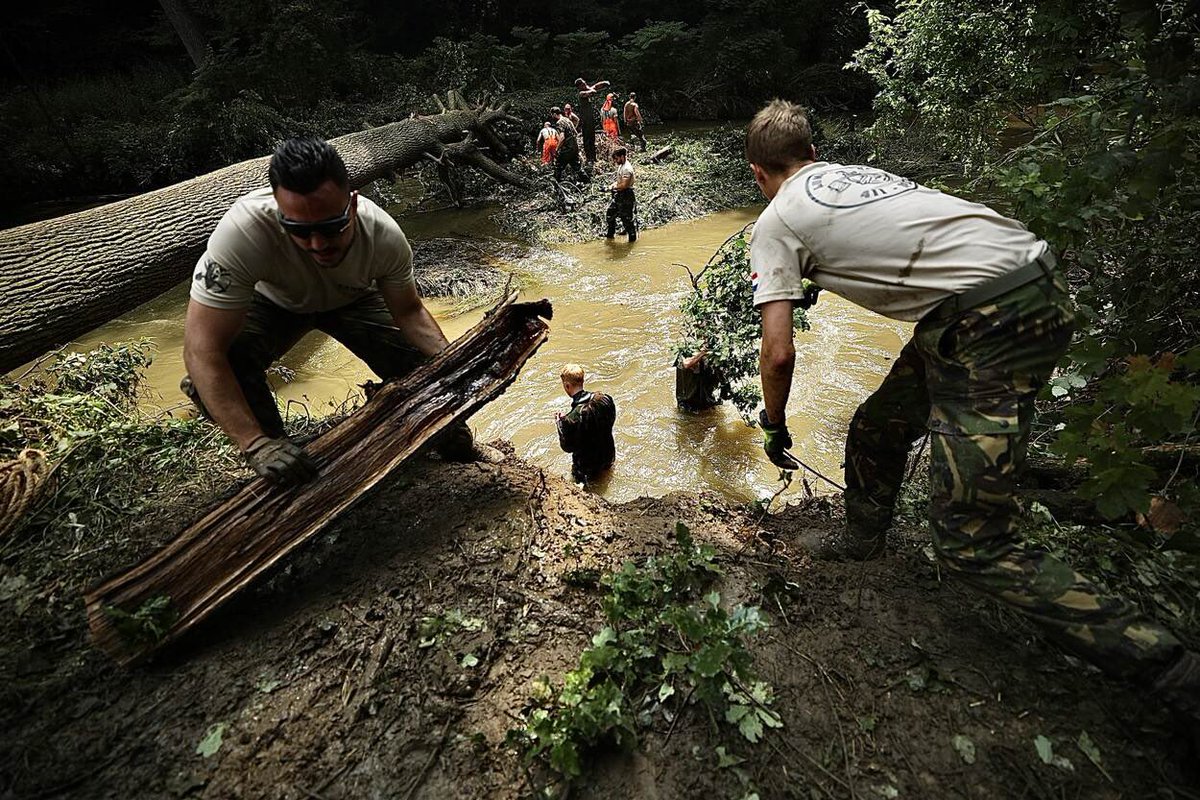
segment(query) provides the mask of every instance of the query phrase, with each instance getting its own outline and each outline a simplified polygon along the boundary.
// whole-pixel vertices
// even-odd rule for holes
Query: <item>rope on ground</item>
[[[823,480],[841,491],[846,491],[846,487],[839,483],[829,478],[820,472],[808,465],[803,461],[798,458],[790,451],[785,451],[786,455],[792,458],[806,470],[815,476]]]
[[[45,486],[51,471],[50,465],[43,452],[35,449],[25,449],[13,460],[0,464],[0,538],[15,530],[23,515],[38,497]]]

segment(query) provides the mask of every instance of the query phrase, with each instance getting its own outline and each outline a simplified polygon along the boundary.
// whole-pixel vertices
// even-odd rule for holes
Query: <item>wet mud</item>
[[[677,519],[718,550],[723,602],[760,604],[772,626],[750,644],[759,674],[774,685],[783,726],[752,746],[695,708],[643,732],[637,752],[599,752],[569,796],[655,798],[743,797],[751,786],[764,798],[1070,798],[1168,797],[1189,779],[1165,717],[1151,702],[1045,645],[1023,621],[940,577],[919,527],[902,531],[886,558],[863,565],[814,563],[788,546],[797,531],[841,524],[839,500],[820,497],[768,517],[705,492],[612,504],[512,456],[498,466],[417,460],[408,464],[281,570],[245,594],[152,664],[121,670],[88,646],[81,608],[35,640],[12,598],[4,595],[0,629],[15,648],[4,657],[0,797],[393,798],[533,797],[543,784],[504,743],[507,730],[519,726],[536,678],[560,679],[600,626],[599,594],[571,576],[616,569],[624,560],[669,549]],[[1105,773],[1092,764],[1075,744],[1084,730],[1100,750]],[[1043,763],[1033,744],[1041,735],[1072,767]],[[746,760],[735,769],[718,767],[717,746]],[[955,745],[955,736],[972,740],[972,764]]]

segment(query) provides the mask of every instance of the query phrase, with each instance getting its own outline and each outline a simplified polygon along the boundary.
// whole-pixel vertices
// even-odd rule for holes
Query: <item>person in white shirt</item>
[[[252,468],[262,477],[290,486],[315,478],[319,468],[300,446],[286,437],[282,418],[265,376],[266,370],[312,329],[322,330],[345,345],[384,379],[402,376],[448,346],[447,339],[419,296],[413,275],[411,247],[394,218],[350,188],[347,168],[331,144],[317,138],[296,138],[283,141],[273,153],[268,172],[270,186],[241,196],[221,219],[195,269],[185,325],[184,360],[188,371],[180,387],[239,446]],[[491,456],[476,448],[466,423],[458,423],[438,441],[442,456],[464,461]]]
[[[612,197],[606,213],[607,228],[605,238],[610,239],[615,238],[616,222],[620,218],[630,243],[636,241],[637,235],[635,216],[635,206],[636,200],[634,191],[635,177],[633,166],[628,160],[626,147],[616,147],[611,154],[616,168],[613,182],[609,186]]]
[[[986,207],[929,188],[874,167],[818,161],[807,116],[798,105],[775,99],[755,116],[747,131],[746,154],[757,184],[770,202],[753,228],[750,252],[754,302],[762,316],[763,334],[760,361],[764,406],[759,418],[769,459],[782,469],[797,470],[784,412],[795,370],[793,306],[813,301],[810,283],[891,318],[917,322],[914,334],[878,390],[857,409],[845,444],[846,529],[831,536],[802,534],[799,543],[817,557],[864,559],[882,554],[910,447],[927,430],[931,438],[930,516],[935,554],[947,572],[1039,622],[1055,640],[1108,672],[1148,683],[1169,703],[1200,723],[1200,655],[1186,651],[1178,638],[1123,599],[1108,594],[1048,552],[1022,544],[1016,529],[1015,481],[1024,463],[1036,396],[1067,347],[1075,327],[1074,307],[1048,245],[1018,223]]]

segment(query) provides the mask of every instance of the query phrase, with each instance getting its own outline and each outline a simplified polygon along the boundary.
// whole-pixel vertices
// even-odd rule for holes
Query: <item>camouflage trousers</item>
[[[282,308],[261,294],[255,292],[242,329],[231,345],[227,356],[249,407],[266,435],[277,438],[285,435],[282,416],[266,376],[269,367],[297,344],[304,335],[315,329],[333,337],[366,363],[379,378],[385,380],[406,375],[428,359],[410,344],[395,324],[382,295],[375,290],[347,305],[326,312],[298,313]],[[464,421],[452,425],[435,437],[433,446],[447,458],[458,459],[469,457],[474,445],[472,434]],[[203,413],[208,416],[202,400],[186,376],[180,387]]]
[[[1036,620],[1056,642],[1112,674],[1128,677],[1151,677],[1183,652],[1181,643],[1166,629],[1140,614],[1128,601],[1106,594],[1078,572],[1046,552],[1023,544],[1016,531],[1015,485],[1025,461],[1036,395],[1069,345],[1076,317],[1061,277],[1028,283],[984,304],[942,319],[922,319],[879,389],[860,406],[852,421],[846,447],[847,538],[852,542],[882,542],[903,477],[910,446],[927,430],[931,436],[930,513],[934,550],[942,566],[968,584]]]

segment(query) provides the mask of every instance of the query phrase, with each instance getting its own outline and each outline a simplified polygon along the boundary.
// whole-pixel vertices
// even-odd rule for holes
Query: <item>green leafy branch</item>
[[[1089,475],[1079,490],[1081,495],[1094,501],[1105,516],[1115,518],[1131,512],[1146,513],[1150,510],[1153,483],[1159,473],[1145,461],[1144,448],[1147,444],[1182,437],[1190,438],[1195,432],[1200,405],[1200,385],[1182,378],[1200,371],[1200,348],[1195,348],[1180,357],[1168,352],[1153,360],[1143,355],[1127,358],[1125,369],[1106,376],[1095,384],[1096,399],[1089,403],[1077,403],[1066,410],[1066,424],[1051,449],[1070,461],[1086,461]],[[1169,483],[1159,491],[1164,494],[1170,489]]]
[[[722,399],[729,399],[748,422],[761,399],[758,383],[759,365],[759,344],[762,336],[760,315],[754,305],[749,254],[750,224],[724,242],[698,273],[689,272],[693,290],[683,301],[680,308],[685,321],[684,339],[676,349],[678,354],[689,355],[705,350],[707,363],[722,376]],[[796,308],[793,325],[800,331],[810,327],[804,310]]]
[[[131,644],[158,644],[179,618],[179,612],[172,604],[171,598],[166,595],[158,595],[146,600],[135,611],[130,612],[115,606],[105,606],[104,611],[122,636]]]
[[[510,732],[510,738],[523,752],[527,762],[540,761],[568,779],[582,775],[588,750],[605,744],[635,747],[640,730],[650,727],[659,716],[673,724],[688,707],[698,703],[708,711],[711,719],[734,726],[748,742],[758,742],[766,729],[782,727],[782,721],[772,709],[772,688],[753,675],[745,639],[767,628],[758,607],[739,606],[723,610],[719,592],[705,590],[720,571],[713,548],[695,544],[685,524],[676,523],[677,551],[636,564],[631,561],[601,581],[608,591],[602,602],[606,623],[580,657],[578,668],[567,673],[557,694],[543,681],[524,728]]]

